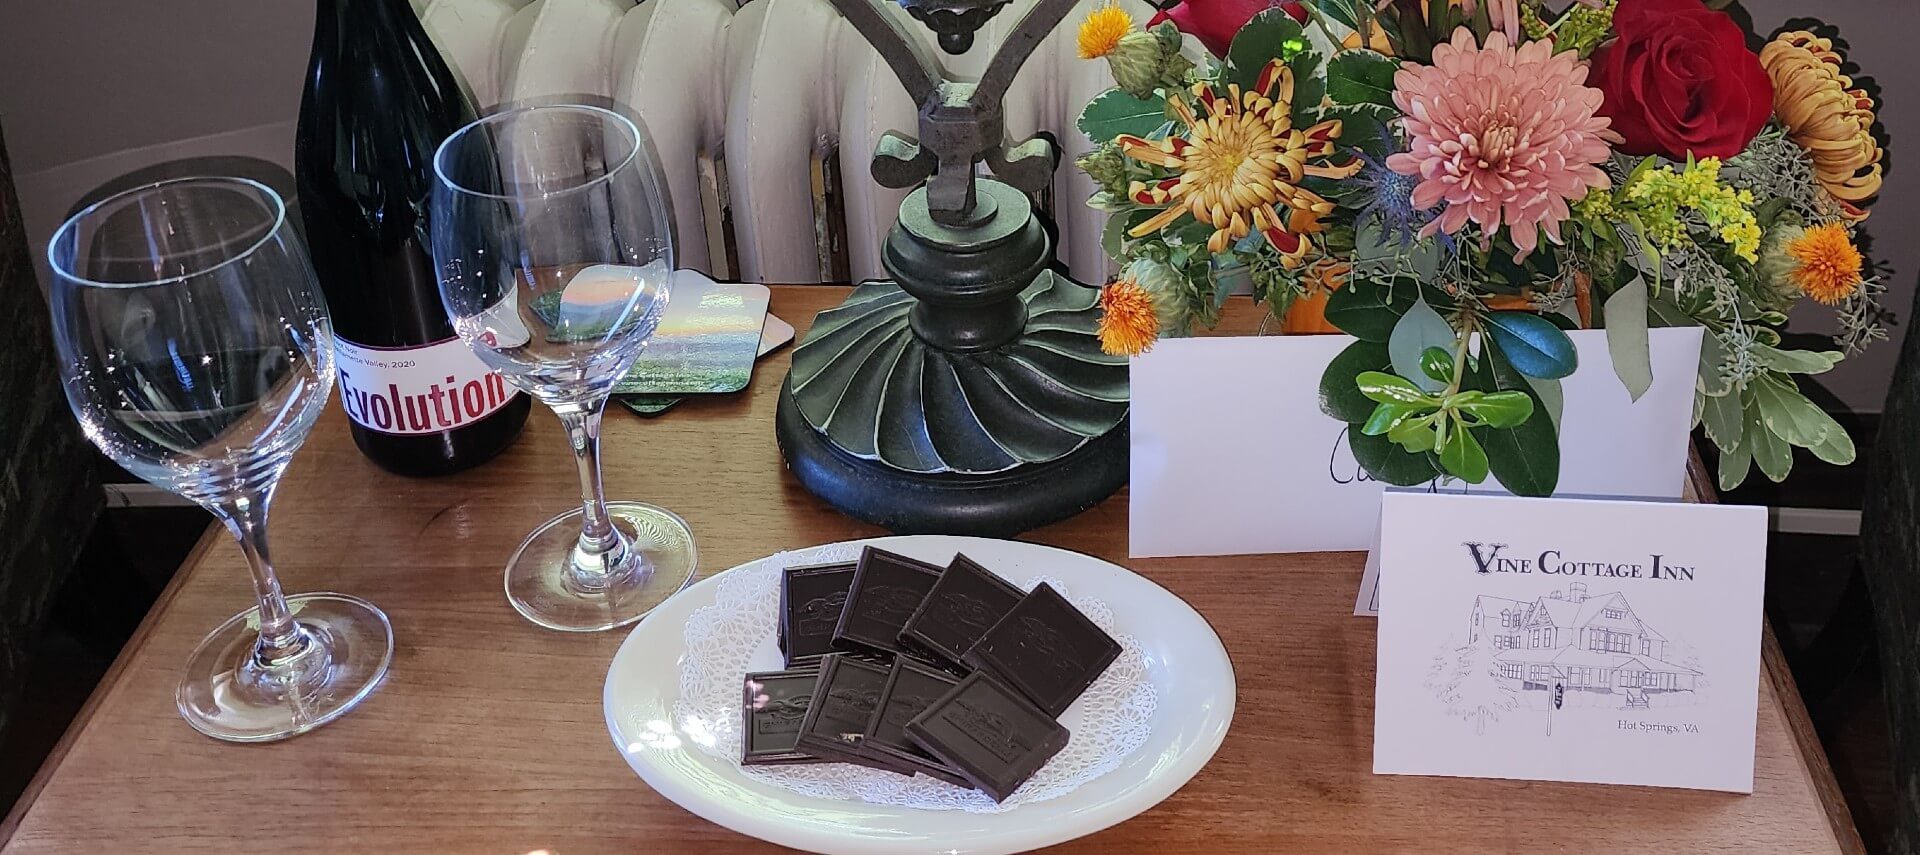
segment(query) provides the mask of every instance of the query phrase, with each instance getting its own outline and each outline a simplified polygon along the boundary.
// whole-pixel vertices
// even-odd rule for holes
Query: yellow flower
[[[1113,51],[1123,37],[1133,29],[1133,22],[1130,14],[1113,3],[1109,2],[1091,12],[1079,27],[1077,40],[1079,57],[1083,59],[1093,59],[1105,57]]]
[[[1762,49],[1760,58],[1773,83],[1775,114],[1787,128],[1791,138],[1811,155],[1817,180],[1840,204],[1846,218],[1856,222],[1867,217],[1864,207],[1881,188],[1883,152],[1870,132],[1875,122],[1874,105],[1870,97],[1839,70],[1844,60],[1833,50],[1831,40],[1803,31],[1782,32]]]
[[[1332,156],[1343,124],[1338,120],[1322,122],[1302,131],[1291,126],[1292,72],[1276,59],[1265,66],[1251,92],[1231,83],[1223,96],[1203,82],[1191,88],[1206,114],[1199,117],[1179,94],[1169,94],[1168,105],[1185,134],[1152,141],[1125,134],[1116,139],[1123,154],[1137,161],[1176,171],[1179,175],[1151,183],[1133,181],[1128,191],[1135,203],[1166,209],[1129,230],[1137,238],[1174,224],[1185,213],[1214,229],[1207,244],[1210,253],[1223,253],[1229,245],[1258,230],[1288,268],[1297,267],[1309,248],[1308,236],[1325,228],[1319,220],[1334,210],[1334,204],[1299,185],[1305,176],[1346,178],[1361,168],[1358,160],[1341,167],[1308,164],[1308,159]]]
[[[1837,304],[1857,290],[1862,282],[1862,255],[1853,245],[1844,226],[1836,221],[1807,228],[1804,233],[1787,244],[1787,252],[1796,264],[1786,275],[1803,293],[1819,302],[1829,305]]]
[[[1153,301],[1147,291],[1135,280],[1123,276],[1101,290],[1100,299],[1102,314],[1097,328],[1103,351],[1110,355],[1134,356],[1145,352],[1158,340],[1159,322]]]

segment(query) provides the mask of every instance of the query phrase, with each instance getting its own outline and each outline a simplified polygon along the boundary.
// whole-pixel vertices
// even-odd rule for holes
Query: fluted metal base
[[[1125,483],[1128,473],[1128,426],[1124,418],[1110,430],[1052,462],[1019,466],[990,474],[914,473],[844,452],[808,424],[794,400],[789,385],[783,384],[777,413],[776,436],[789,468],[807,489],[847,515],[901,534],[932,533],[1005,537],[1071,517],[1102,501]]]

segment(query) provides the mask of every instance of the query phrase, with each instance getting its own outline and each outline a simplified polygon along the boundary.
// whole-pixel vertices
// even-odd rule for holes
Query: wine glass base
[[[309,641],[309,650],[281,665],[265,665],[254,660],[259,625],[258,608],[236,615],[204,638],[189,659],[187,671],[176,692],[177,708],[190,726],[209,737],[233,742],[266,742],[288,738],[325,725],[360,703],[377,688],[391,665],[395,646],[389,621],[378,608],[358,598],[334,593],[314,593],[286,597],[288,608]]]
[[[532,622],[553,630],[581,632],[601,631],[634,623],[691,582],[697,566],[697,554],[690,528],[681,517],[663,508],[636,502],[607,502],[606,507],[613,524],[629,539],[631,552],[641,560],[633,571],[611,577],[604,586],[589,589],[579,584],[571,568],[583,521],[583,511],[578,508],[549,520],[531,533],[509,561],[505,573],[505,594],[516,610]]]

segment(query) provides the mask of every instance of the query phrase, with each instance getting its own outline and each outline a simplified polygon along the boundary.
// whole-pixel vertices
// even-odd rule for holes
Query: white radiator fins
[[[634,4],[629,0],[537,0],[519,11],[508,25],[503,44],[503,56],[517,57],[502,82],[502,101],[513,101],[562,94],[584,94],[607,98],[612,96],[613,44],[621,18]]]
[[[501,41],[509,21],[523,4],[523,0],[430,0],[421,15],[423,24],[450,63],[466,80],[477,105],[484,109],[500,102],[500,81],[504,62],[501,53]]]

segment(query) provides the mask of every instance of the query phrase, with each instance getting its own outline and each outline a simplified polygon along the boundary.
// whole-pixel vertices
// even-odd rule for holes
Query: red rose
[[[1180,31],[1194,36],[1218,57],[1225,57],[1233,36],[1255,15],[1264,10],[1277,7],[1302,24],[1308,20],[1308,13],[1303,3],[1292,0],[1277,3],[1272,0],[1186,0],[1170,8],[1159,11],[1149,22],[1149,28],[1170,19]]]
[[[1742,28],[1724,13],[1706,8],[1700,0],[1620,0],[1614,20],[1616,38],[1592,54],[1590,84],[1605,94],[1599,114],[1612,119],[1612,126],[1626,141],[1618,149],[1633,156],[1655,154],[1682,161],[1689,155],[1728,158],[1742,151],[1762,129],[1774,110],[1771,82],[1758,57],[1747,47]]]

